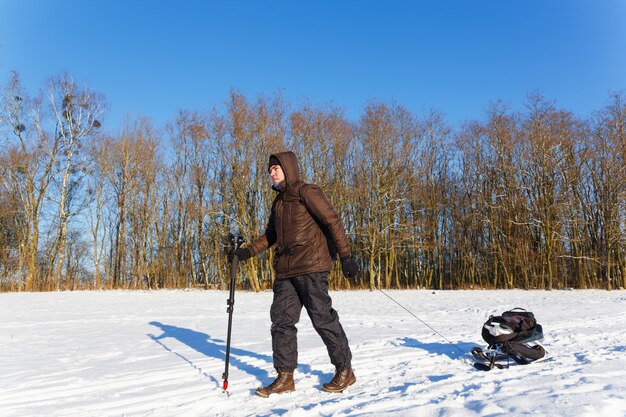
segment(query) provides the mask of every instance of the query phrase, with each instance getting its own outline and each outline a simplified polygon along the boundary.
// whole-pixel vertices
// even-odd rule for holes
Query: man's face
[[[281,166],[279,165],[272,165],[269,170],[269,174],[273,182],[277,185],[285,179],[284,173]]]

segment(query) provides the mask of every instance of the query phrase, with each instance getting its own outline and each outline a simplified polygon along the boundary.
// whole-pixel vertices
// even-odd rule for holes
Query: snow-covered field
[[[18,293],[0,294],[0,416],[476,416],[626,416],[626,291],[391,291],[387,293],[458,346],[454,347],[378,291],[335,292],[331,294],[351,343],[357,383],[342,394],[328,394],[319,389],[334,373],[324,347],[304,311],[299,325],[300,365],[296,374],[296,392],[264,399],[254,395],[255,388],[274,379],[268,323],[272,293],[236,293],[228,396],[221,390],[227,322],[226,305],[227,291],[175,291],[129,292],[108,292]],[[479,329],[488,316],[517,306],[533,311],[545,330],[544,345],[553,357],[545,362],[486,372],[474,370],[469,359],[457,347],[467,352],[474,346],[484,346]]]

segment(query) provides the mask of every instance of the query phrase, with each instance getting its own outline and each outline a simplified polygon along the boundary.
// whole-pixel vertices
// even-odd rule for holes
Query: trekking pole
[[[231,338],[232,320],[234,308],[234,301],[237,269],[238,263],[238,258],[235,251],[241,246],[244,240],[242,236],[238,234],[229,233],[228,238],[230,246],[229,253],[232,257],[232,261],[230,267],[229,297],[227,301],[227,312],[229,315],[228,322],[227,339],[225,359],[225,370],[223,374],[223,390],[226,391],[228,387],[228,377],[229,363]]]

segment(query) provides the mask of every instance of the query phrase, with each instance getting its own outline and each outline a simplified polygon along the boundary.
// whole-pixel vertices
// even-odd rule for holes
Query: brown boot
[[[329,383],[323,384],[323,390],[327,392],[337,393],[343,391],[347,388],[352,385],[356,382],[356,378],[351,368],[346,369],[337,371],[332,379]]]
[[[257,395],[265,398],[269,397],[269,395],[274,393],[278,394],[291,392],[295,391],[295,383],[293,377],[293,372],[279,372],[277,377],[269,386],[257,388],[256,393]]]

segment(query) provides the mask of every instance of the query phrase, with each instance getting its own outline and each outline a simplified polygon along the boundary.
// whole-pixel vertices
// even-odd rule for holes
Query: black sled
[[[479,370],[489,371],[495,368],[501,369],[508,368],[511,363],[525,365],[547,359],[547,353],[544,347],[537,342],[543,339],[543,330],[541,325],[537,323],[533,313],[519,308],[504,312],[499,316],[492,316],[483,324],[481,335],[488,344],[486,349],[475,347],[470,351],[476,360],[474,367]]]

